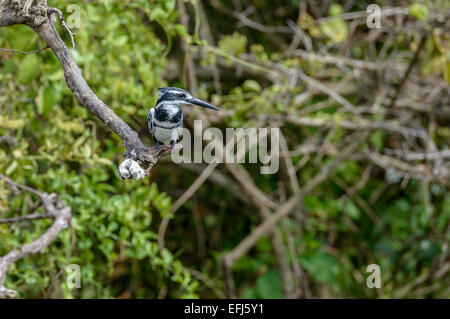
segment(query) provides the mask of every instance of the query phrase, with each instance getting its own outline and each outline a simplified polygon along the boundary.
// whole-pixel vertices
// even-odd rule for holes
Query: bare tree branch
[[[47,230],[47,231],[38,238],[30,243],[14,249],[4,256],[0,258],[0,299],[5,298],[12,298],[16,297],[16,291],[4,287],[3,285],[9,266],[25,256],[41,252],[56,239],[57,235],[69,225],[71,220],[71,208],[65,204],[54,194],[41,193],[27,186],[18,184],[12,181],[8,178],[0,174],[0,178],[12,187],[32,192],[33,194],[38,195],[46,212],[45,217],[54,219],[53,223]],[[37,217],[34,215],[30,215],[27,217]],[[28,218],[23,218],[21,219],[24,220]]]

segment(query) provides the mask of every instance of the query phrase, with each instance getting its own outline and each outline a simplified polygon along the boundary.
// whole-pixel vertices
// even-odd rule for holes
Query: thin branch
[[[286,119],[289,123],[298,125],[302,126],[306,126],[326,128],[342,128],[352,130],[360,130],[367,131],[379,130],[400,134],[406,136],[420,137],[424,137],[424,132],[413,129],[406,127],[402,127],[395,123],[387,121],[373,122],[366,120],[361,120],[357,122],[346,120],[337,120],[325,118],[300,117],[295,115],[295,113],[287,115]]]
[[[43,214],[37,213],[33,214],[31,214],[27,215],[14,217],[10,218],[0,219],[0,224],[9,224],[27,220],[31,220],[42,219],[50,218],[54,217],[50,214],[48,213]]]
[[[288,52],[282,56],[286,58],[295,57],[300,57],[303,59],[311,61],[318,61],[329,64],[344,65],[350,66],[356,68],[364,69],[368,70],[377,71],[388,68],[393,68],[404,69],[404,64],[399,62],[386,62],[382,61],[378,62],[372,61],[367,61],[349,58],[348,57],[333,55],[323,55],[312,52],[305,51],[300,49],[296,49],[298,50]]]
[[[374,152],[367,152],[366,154],[368,159],[369,159],[375,164],[387,170],[392,169],[400,175],[404,177],[421,179],[427,181],[435,181],[440,183],[444,185],[450,185],[450,169],[443,165],[432,168],[424,164],[414,165],[411,164],[390,156],[384,155]]]
[[[190,199],[193,195],[213,172],[218,165],[219,161],[213,161],[205,168],[201,174],[182,196],[173,204],[169,212],[171,214],[175,213],[186,201]],[[258,188],[255,192],[255,187],[252,187],[247,180],[238,174],[233,174],[236,178],[240,178],[241,185],[243,182],[244,190],[249,191],[253,198],[256,196],[258,200],[264,203],[268,203],[268,206],[272,208],[278,207],[278,205],[272,201],[263,193]],[[221,162],[225,163],[232,173],[237,171],[231,166],[234,164],[227,164],[226,161],[224,152],[232,147],[234,143],[234,137],[224,145],[218,140],[216,139],[212,142],[218,144],[214,147],[217,151],[216,157],[221,159]],[[165,217],[161,222],[158,233],[158,243],[161,250],[165,245],[165,233],[171,218]],[[266,136],[262,134],[259,138],[263,138]],[[249,145],[249,149],[254,146],[253,144]],[[240,143],[239,139],[236,143]],[[242,139],[245,136],[241,136]]]
[[[407,151],[398,149],[384,149],[384,152],[389,155],[392,155],[403,158],[406,160],[410,161],[419,160],[428,160],[445,159],[449,159],[450,157],[450,150],[446,150],[427,153]]]
[[[238,184],[232,178],[225,174],[215,169],[208,178],[208,181],[220,187],[228,190],[234,197],[240,201],[245,204],[250,204],[250,200],[242,191]],[[191,163],[180,163],[181,167],[187,169],[200,175],[205,169],[209,164],[202,165]]]
[[[295,32],[289,27],[285,26],[266,26],[256,22],[248,18],[249,15],[255,11],[254,5],[249,7],[243,12],[234,12],[233,15],[235,17],[244,25],[264,33],[270,34],[279,33],[284,33],[291,34]]]
[[[189,90],[194,93],[197,87],[197,80],[196,76],[195,65],[192,56],[189,51],[187,44],[183,37],[180,37],[181,46],[184,52],[185,58],[185,66],[187,74],[187,82]],[[180,15],[180,20],[181,24],[185,27],[186,31],[189,32],[189,17],[183,0],[177,0],[177,4]]]
[[[280,206],[274,214],[270,218],[266,220],[257,227],[230,252],[223,257],[222,262],[222,269],[224,274],[224,278],[226,295],[229,299],[235,297],[234,286],[231,270],[232,265],[242,256],[250,250],[257,242],[261,237],[265,235],[277,225],[279,221],[290,214],[301,201],[304,195],[306,195],[327,179],[333,168],[354,150],[367,135],[367,133],[364,133],[345,149],[341,153],[338,157],[324,166],[319,173],[314,176],[301,190],[300,194],[295,194],[288,199],[284,204]]]
[[[40,52],[49,48],[47,45],[44,47],[36,50],[30,51],[21,51],[10,49],[4,48],[0,48],[0,51],[10,52],[14,53],[25,54],[32,54]]]
[[[5,136],[0,136],[0,144],[3,143],[5,143],[11,146],[13,146],[17,144],[17,139],[13,136],[7,135],[3,135]]]
[[[331,180],[336,183],[339,187],[345,191],[348,197],[355,201],[357,205],[361,208],[377,227],[380,229],[382,228],[382,224],[379,218],[376,214],[374,210],[368,205],[364,199],[354,192],[352,192],[351,188],[341,179],[337,176],[335,175],[331,175]]]
[[[37,195],[40,199],[43,195],[44,194],[28,186],[16,183],[6,176],[2,174],[0,174],[0,179],[4,180],[7,183],[11,186],[16,189],[21,189],[32,193],[36,195]]]
[[[12,187],[31,192],[39,196],[46,213],[45,212],[46,218],[53,218],[54,220],[53,224],[48,228],[46,232],[37,239],[30,243],[14,249],[4,256],[0,258],[0,299],[5,298],[15,298],[17,293],[13,290],[5,288],[3,285],[9,266],[27,255],[41,252],[56,239],[57,235],[69,225],[71,218],[71,209],[65,204],[54,194],[43,193],[24,185],[18,184],[12,181],[4,175],[0,175],[0,178],[4,180]],[[34,215],[29,215],[29,217],[38,217],[35,213]]]
[[[337,16],[333,16],[321,18],[316,21],[319,23],[323,23],[333,19],[340,18],[344,20],[352,20],[365,18],[370,14],[366,11],[358,11],[354,12],[346,12],[341,14]],[[408,15],[411,13],[410,12],[408,8],[398,7],[385,7],[381,12],[381,16],[386,17],[396,15]]]
[[[70,36],[72,45],[72,48],[75,49],[75,43],[74,38],[75,32],[74,34],[65,22],[63,15],[59,9],[55,8],[49,8],[47,12],[47,13],[50,18],[52,14],[55,13],[57,14],[59,20],[63,27],[66,29]]]
[[[188,268],[189,273],[194,277],[198,278],[200,280],[215,293],[218,298],[224,299],[226,297],[225,296],[222,291],[218,288],[214,281],[213,281],[201,272],[197,270],[190,268]]]
[[[428,37],[426,35],[422,35],[418,46],[412,59],[409,64],[407,69],[403,77],[391,102],[389,109],[393,109],[398,98],[399,97],[403,87],[410,75],[413,68],[418,61],[419,60],[419,56],[425,44]]]
[[[192,197],[192,196],[205,181],[218,165],[219,164],[214,162],[208,165],[201,174],[195,181],[171,207],[169,211],[170,214],[174,214],[184,203]],[[161,222],[158,233],[158,244],[161,250],[165,245],[165,235],[168,225],[171,219],[165,216]]]

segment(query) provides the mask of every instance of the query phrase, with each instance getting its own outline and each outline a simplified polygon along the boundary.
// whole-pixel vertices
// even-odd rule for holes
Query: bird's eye
[[[179,92],[178,97],[183,98],[187,97],[186,96],[186,94],[184,93],[180,93]]]

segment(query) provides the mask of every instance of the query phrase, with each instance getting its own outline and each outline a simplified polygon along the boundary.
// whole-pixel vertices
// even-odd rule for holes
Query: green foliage
[[[332,4],[330,7],[329,13],[332,17],[327,21],[321,24],[322,31],[331,41],[339,43],[343,42],[347,38],[348,32],[348,28],[346,24],[343,19],[339,17],[343,10],[341,6],[337,4]]]
[[[332,287],[337,287],[338,280],[337,276],[339,275],[340,271],[340,267],[339,263],[337,259],[331,255],[320,251],[318,251],[309,253],[307,252],[300,257],[300,264],[307,270],[311,272],[312,277],[316,280],[320,282],[324,282],[328,284]]]
[[[16,181],[49,193],[54,192],[73,209],[71,228],[59,234],[56,242],[48,247],[42,254],[30,256],[12,265],[5,284],[12,289],[18,289],[20,297],[56,296],[67,298],[108,298],[127,295],[128,287],[133,286],[133,297],[156,297],[161,286],[171,283],[173,297],[196,297],[197,281],[193,279],[180,261],[167,250],[160,251],[156,241],[154,219],[167,214],[171,204],[170,198],[158,190],[156,183],[123,181],[118,178],[117,167],[124,149],[120,140],[77,103],[67,86],[59,63],[48,50],[38,54],[24,55],[7,54],[0,62],[1,71],[0,135],[11,134],[17,138],[17,145],[0,147],[0,172],[7,174]],[[131,8],[127,8],[131,1],[116,2],[101,1],[95,4],[87,3],[82,4],[81,30],[75,30],[77,47],[73,52],[86,79],[97,94],[125,120],[130,123],[132,114],[144,115],[155,100],[154,90],[161,85],[160,76],[165,64],[164,54],[166,45],[145,22],[135,23],[139,8],[144,9],[151,19],[163,23],[172,36],[175,29],[180,30],[176,23],[177,14],[174,10],[174,1],[162,1],[150,4],[146,1],[135,2]],[[31,242],[50,225],[50,221],[44,220],[10,227],[0,224],[0,256],[21,244]],[[24,26],[0,28],[0,46],[23,50],[33,50],[41,45],[35,33]],[[0,215],[6,217],[31,213],[30,200],[37,200],[28,194],[16,196],[2,184]],[[69,289],[66,284],[65,266],[76,263],[81,267],[82,289]],[[65,1],[54,1],[51,5],[65,9]]]
[[[37,54],[21,55],[2,52],[0,63],[0,136],[10,135],[16,138],[17,144],[0,144],[0,171],[16,181],[49,193],[55,193],[72,208],[72,223],[43,253],[29,256],[10,266],[5,286],[19,291],[19,297],[110,298],[154,298],[167,288],[169,298],[216,297],[209,285],[192,276],[187,267],[200,271],[222,290],[221,258],[247,236],[262,220],[254,206],[239,199],[227,188],[207,182],[174,215],[169,213],[172,202],[192,184],[198,175],[166,162],[159,163],[152,171],[152,176],[142,181],[120,181],[117,170],[124,150],[121,140],[80,105],[67,86],[59,62],[48,49]],[[271,124],[292,112],[305,113],[308,118],[336,123],[334,128],[295,126],[288,122],[281,126],[295,165],[302,164],[297,173],[300,187],[306,185],[333,157],[322,150],[302,153],[300,146],[328,145],[331,153],[338,154],[354,138],[338,124],[355,118],[340,104],[298,79],[283,80],[272,75],[271,71],[278,66],[291,70],[299,70],[337,90],[343,89],[342,96],[355,105],[376,105],[370,118],[381,122],[396,110],[378,108],[378,104],[344,88],[353,86],[381,95],[348,80],[350,75],[366,76],[358,69],[339,64],[340,74],[328,63],[285,54],[292,41],[290,33],[268,34],[249,28],[236,28],[236,20],[223,12],[240,11],[227,1],[205,1],[204,10],[209,21],[214,44],[191,32],[199,12],[187,3],[192,25],[187,29],[180,23],[175,0],[82,1],[81,28],[75,30],[76,49],[70,49],[87,81],[96,94],[148,142],[146,113],[156,102],[156,88],[165,85],[187,86],[181,74],[173,74],[172,62],[182,71],[185,54],[179,46],[180,35],[190,45],[197,67],[220,67],[220,94],[211,79],[212,68],[199,70],[197,95],[203,96],[230,113],[214,125],[218,127],[253,127],[265,115]],[[436,183],[412,179],[407,182],[396,171],[384,170],[353,157],[338,164],[328,179],[306,196],[290,217],[283,220],[279,227],[288,261],[299,265],[314,296],[349,297],[394,297],[399,288],[432,270],[449,240],[450,196],[446,187]],[[350,9],[342,2],[334,1],[329,5],[299,12],[301,1],[291,0],[282,4],[276,1],[258,0],[253,3],[260,19],[267,26],[285,26],[287,20],[295,21],[311,40],[315,54],[328,47],[330,55],[368,62],[384,52],[385,59],[400,63],[413,55],[420,40],[417,35],[398,34],[386,48],[384,38],[370,47],[362,34],[348,43],[350,22],[340,17],[344,10],[365,11],[367,2],[356,1]],[[250,252],[237,261],[232,268],[238,296],[248,298],[283,298],[282,282],[271,240],[263,236]],[[449,34],[442,29],[431,30],[417,68],[422,76],[443,78],[450,84]],[[0,256],[24,243],[30,242],[49,227],[51,220],[40,220],[0,227]],[[42,42],[34,32],[25,26],[0,28],[0,46],[24,51],[42,48]],[[0,218],[33,213],[34,195],[16,193],[0,183]],[[261,175],[257,164],[244,164],[245,168],[261,190],[277,200],[285,195],[278,187],[287,179],[283,174]],[[392,134],[378,130],[371,132],[360,153],[384,150],[399,142]],[[372,263],[381,265],[383,289],[376,292],[365,287],[366,266]],[[426,24],[434,6],[412,3],[409,9],[415,23]],[[68,264],[81,265],[81,289],[68,289],[65,270]],[[157,246],[158,227],[163,217],[172,217],[165,250]],[[448,147],[450,129],[440,126],[434,131],[436,145],[441,148]],[[350,190],[360,184],[367,169],[371,175],[353,194]],[[51,5],[64,11],[66,1],[56,0]],[[67,45],[71,42],[64,29],[57,27]],[[291,240],[298,257],[293,257],[286,242]],[[447,278],[439,283],[441,291],[449,286]],[[420,296],[435,297],[439,289]],[[311,98],[300,99],[313,91]],[[217,171],[227,174],[220,166]]]
[[[420,3],[415,3],[410,6],[410,13],[416,18],[421,21],[425,21],[427,18],[429,14],[429,12],[428,7]]]

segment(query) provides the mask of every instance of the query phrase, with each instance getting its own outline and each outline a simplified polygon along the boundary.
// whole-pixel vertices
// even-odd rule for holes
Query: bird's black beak
[[[199,105],[200,106],[211,109],[218,111],[220,111],[220,109],[208,103],[196,98],[193,98],[188,101],[191,104]]]

